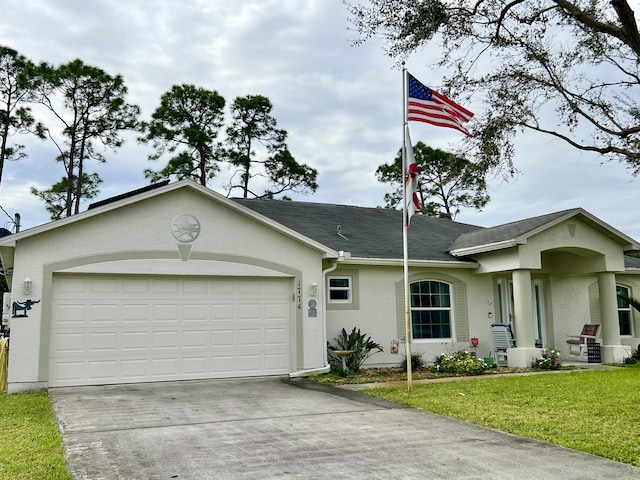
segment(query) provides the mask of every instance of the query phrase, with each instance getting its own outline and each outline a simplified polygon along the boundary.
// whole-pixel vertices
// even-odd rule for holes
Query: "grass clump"
[[[412,371],[418,371],[423,369],[426,367],[426,363],[423,357],[423,352],[411,352],[411,361]],[[406,355],[407,354],[403,355],[403,359],[400,364],[400,368],[406,373],[408,364]]]
[[[0,464],[0,479],[13,480],[32,479],[65,480],[71,478],[66,468],[62,447],[62,440],[54,418],[49,396],[46,390],[31,392],[8,395],[0,395],[0,411],[2,415],[2,431],[0,435],[0,450],[2,457]]]
[[[519,435],[548,442],[640,467],[640,446],[636,425],[640,424],[640,391],[637,387],[638,371],[634,368],[622,368],[615,370],[533,375],[529,376],[481,377],[463,382],[451,382],[414,385],[411,393],[404,387],[367,389],[367,393],[411,406]]]

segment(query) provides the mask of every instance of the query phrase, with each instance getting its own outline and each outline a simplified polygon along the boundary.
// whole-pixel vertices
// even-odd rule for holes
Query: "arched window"
[[[632,306],[629,303],[618,296],[617,299],[618,314],[620,335],[625,336],[633,336]],[[631,289],[622,285],[616,285],[616,293],[621,294],[626,297],[631,297]]]
[[[413,339],[452,339],[452,314],[451,289],[449,284],[432,280],[425,280],[411,283],[410,288],[410,297],[412,328]]]

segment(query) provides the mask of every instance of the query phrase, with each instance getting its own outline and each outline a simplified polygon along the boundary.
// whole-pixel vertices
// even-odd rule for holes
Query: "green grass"
[[[0,479],[14,480],[25,479],[41,479],[54,480],[69,479],[70,475],[66,468],[62,452],[62,441],[52,411],[50,399],[46,390],[41,391],[8,395],[0,395]]]
[[[463,381],[423,384],[414,384],[410,394],[405,387],[367,389],[367,393],[411,406],[519,435],[560,445],[640,467],[640,368],[626,368],[613,370],[563,373],[548,373],[529,376],[481,377]]]

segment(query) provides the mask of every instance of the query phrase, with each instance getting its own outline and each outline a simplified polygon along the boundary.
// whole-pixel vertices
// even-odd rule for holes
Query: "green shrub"
[[[347,372],[342,372],[342,358],[334,353],[336,351],[352,351],[354,352],[346,357],[346,365],[348,372],[354,372],[358,372],[363,363],[373,354],[383,351],[382,346],[372,341],[370,337],[366,334],[361,333],[359,328],[354,327],[352,331],[348,334],[343,327],[339,336],[334,338],[335,345],[328,345],[329,359],[332,370],[346,374]]]
[[[489,367],[483,360],[475,358],[474,354],[467,351],[459,351],[451,355],[443,354],[438,357],[434,363],[434,366],[430,369],[434,373],[444,373],[460,375],[478,375],[484,373]]]
[[[426,364],[425,360],[423,358],[423,352],[411,352],[411,361],[412,371],[416,371],[421,370],[425,368]],[[401,363],[400,362],[400,367],[402,370],[407,371],[407,358],[406,354],[405,354]]]
[[[541,356],[533,361],[531,365],[533,369],[534,368],[549,370],[555,370],[559,369],[561,365],[561,361],[560,352],[556,350],[550,349],[546,349],[542,351]]]

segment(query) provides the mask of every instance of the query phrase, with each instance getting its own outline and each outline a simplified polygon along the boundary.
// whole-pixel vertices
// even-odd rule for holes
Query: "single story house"
[[[369,365],[398,365],[401,359],[405,334],[402,229],[402,212],[386,209],[262,199],[228,199],[189,180],[151,186],[92,205],[83,213],[0,238],[0,259],[10,287],[10,331],[9,392],[46,387],[270,375],[301,375],[327,370],[327,344],[343,329],[357,327],[386,348],[369,359]],[[493,347],[490,326],[494,322],[511,323],[518,345],[507,354],[510,366],[527,366],[539,354],[541,345],[566,351],[566,336],[578,334],[585,323],[599,323],[602,361],[621,362],[640,341],[640,316],[616,300],[620,289],[633,296],[640,292],[640,260],[624,254],[640,250],[638,242],[578,207],[487,229],[432,217],[414,216],[408,231],[409,267],[412,301],[413,334],[412,347],[430,361],[443,352],[469,349],[471,338],[478,338],[477,355],[489,356]],[[399,342],[399,356],[388,347]]]

